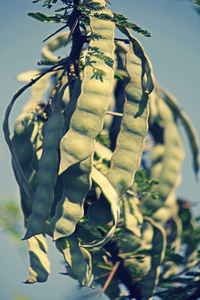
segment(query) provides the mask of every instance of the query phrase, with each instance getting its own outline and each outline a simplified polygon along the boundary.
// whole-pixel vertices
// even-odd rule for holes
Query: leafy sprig
[[[58,14],[56,12],[55,16],[49,16],[44,14],[40,12],[29,12],[28,15],[29,16],[35,19],[44,23],[63,23],[61,22],[66,21],[66,17],[64,15]]]
[[[93,15],[97,18],[104,20],[108,20],[124,27],[134,30],[134,31],[147,37],[149,37],[151,36],[149,32],[147,30],[143,29],[134,23],[130,22],[129,22],[127,18],[121,14],[113,13],[113,17],[107,15],[102,13],[101,14],[97,13],[96,13]]]

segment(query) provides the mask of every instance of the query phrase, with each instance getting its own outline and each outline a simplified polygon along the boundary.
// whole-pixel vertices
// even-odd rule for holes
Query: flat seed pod
[[[101,240],[90,243],[92,244],[84,245],[84,247],[87,247],[102,246],[105,244],[111,239],[114,234],[118,221],[120,213],[119,206],[119,200],[116,191],[112,186],[110,183],[103,174],[93,167],[91,176],[92,176],[93,181],[99,186],[104,196],[110,205],[111,216],[113,223],[113,225],[107,234]],[[88,218],[89,226],[92,227],[95,225],[96,221],[96,216],[98,219],[98,214],[104,214],[105,212],[105,208],[106,207],[102,206],[101,200],[99,200],[100,205],[98,213],[95,208],[95,212],[91,209],[92,205],[88,211]]]
[[[64,258],[68,265],[67,269],[68,267],[69,274],[71,273],[76,279],[77,277],[79,281],[82,286],[85,286],[92,287],[93,277],[91,270],[91,257],[88,251],[87,250],[80,247],[78,240],[75,234],[73,234],[65,238],[57,239],[56,244],[58,248],[63,254]]]
[[[66,121],[66,131],[68,131],[71,118],[71,117],[74,112],[76,108],[78,98],[81,92],[81,82],[80,78],[76,78],[74,82],[74,87],[72,97],[70,99],[64,112],[65,117]]]
[[[121,246],[119,247],[123,250],[123,254],[126,254],[125,264],[129,269],[132,274],[133,272],[133,278],[139,278],[143,281],[145,277],[148,273],[151,268],[151,255],[142,255],[143,250],[145,252],[151,251],[152,245],[152,241],[154,232],[153,229],[152,224],[151,224],[145,220],[144,221],[141,227],[141,237],[138,237],[130,231],[128,230],[124,232],[124,238],[128,240],[125,244],[123,241]],[[138,250],[140,254],[138,255],[137,254]]]
[[[62,32],[58,34],[50,39],[41,50],[41,52],[44,58],[49,60],[51,61],[58,62],[59,60],[58,56],[54,55],[53,52],[57,50],[61,47],[64,46],[68,38],[69,34],[69,32]]]
[[[190,145],[192,150],[193,158],[193,164],[194,170],[196,173],[197,174],[199,170],[200,163],[199,146],[199,142],[197,134],[195,129],[191,121],[184,111],[183,111],[178,103],[178,101],[168,92],[161,88],[159,88],[160,91],[163,95],[163,97],[166,102],[172,110],[176,116],[177,116],[181,119],[183,126],[184,126],[189,139]]]
[[[141,237],[141,226],[143,222],[143,216],[140,211],[139,208],[139,206],[140,202],[138,198],[134,196],[125,194],[123,197],[122,197],[124,221],[124,225],[126,229],[127,229],[137,236],[140,237]]]
[[[30,276],[26,281],[25,283],[32,284],[38,282],[44,282],[47,280],[48,276],[50,273],[50,263],[47,256],[47,246],[45,237],[43,234],[39,234],[41,235],[34,236],[27,240],[30,248],[29,247],[30,266],[29,270]]]
[[[143,70],[142,77],[145,82],[142,83],[145,84],[145,92],[149,94],[153,91],[154,87],[154,80],[153,71],[151,63],[144,50],[142,46],[138,40],[131,35],[128,29],[124,27],[117,24],[117,27],[122,33],[126,35],[131,42],[133,46],[135,53],[142,59],[143,63]],[[145,78],[143,77],[146,76]]]
[[[36,122],[36,113],[22,113],[17,119],[15,124],[13,137],[12,140],[13,151],[14,151],[18,159],[21,168],[25,177],[34,193],[37,185],[37,178],[38,160],[37,153],[39,134],[40,129],[39,128],[38,119]],[[12,158],[14,172],[20,189],[21,203],[23,213],[25,217],[25,222],[32,211],[32,205],[34,197],[33,193],[31,199],[29,194],[28,196],[22,186],[23,182],[23,178],[19,179],[19,171],[15,169],[15,164]],[[27,125],[27,118],[32,117],[30,118]],[[29,123],[31,119],[31,125]]]
[[[34,145],[31,140],[35,127],[37,127],[36,118],[36,114],[32,112],[33,113],[22,113],[16,120],[14,127],[14,133],[12,139],[12,163],[14,171],[20,190],[21,195],[23,195],[23,199],[28,209],[31,210],[32,208],[32,203],[34,196],[34,191],[33,193],[35,182],[34,184],[35,171],[32,166],[35,153]]]
[[[48,73],[38,81],[31,87],[31,96],[29,100],[25,105],[23,108],[23,112],[31,112],[37,103],[40,103],[42,100],[44,95],[50,87],[50,78],[51,74]],[[38,75],[38,70],[30,70],[32,71],[27,71],[29,72],[19,74],[16,79],[21,82],[28,82],[34,78]]]
[[[187,232],[186,238],[184,238],[184,242],[186,245],[185,253],[186,259],[186,266],[187,270],[193,272],[191,271],[195,269],[194,268],[198,263],[198,244],[197,240],[195,240],[194,236],[194,232],[196,231],[198,227],[198,223],[195,222],[192,215],[191,208],[185,207],[180,202],[179,211],[179,218],[181,219],[182,223],[183,233]]]
[[[166,247],[166,235],[165,231],[162,227],[162,226],[158,224],[151,218],[149,218],[145,217],[145,221],[150,223],[153,227],[153,231],[152,246],[152,251],[153,253],[151,259],[151,267],[148,273],[145,277],[143,281],[143,283],[145,287],[145,289],[143,289],[143,297],[142,299],[146,300],[150,299],[153,295],[155,288],[157,284],[160,271],[160,266],[164,258],[165,251]]]
[[[157,145],[153,151],[151,172],[150,176],[158,179],[159,183],[154,189],[158,194],[158,199],[147,198],[142,204],[142,206],[146,211],[150,211],[154,212],[165,204],[170,194],[174,192],[180,182],[180,175],[182,163],[184,157],[184,153],[181,139],[179,131],[174,119],[174,115],[170,108],[164,101],[160,96],[157,100],[157,106],[158,110],[157,115],[157,121],[163,128],[163,137],[164,145]]]
[[[165,202],[164,202],[162,207],[158,208],[158,209],[154,214],[153,212],[152,218],[157,222],[161,224],[164,224],[173,217],[174,217],[177,215],[178,211],[177,198],[174,192],[173,192],[169,194]]]
[[[124,91],[125,88],[129,80],[129,78],[128,74],[126,70],[125,61],[125,56],[128,50],[128,46],[124,47],[124,44],[120,42],[116,42],[116,48],[115,52],[116,56],[116,65],[117,63],[116,69],[116,73],[123,77],[121,78],[123,79],[117,80],[116,85],[114,88],[115,106],[116,113],[117,112],[123,114],[123,108],[125,100]],[[120,130],[121,121],[121,117],[117,116],[116,117],[114,114],[112,123],[109,129],[109,135],[111,142],[111,149],[113,152],[116,146],[116,141],[118,134]]]

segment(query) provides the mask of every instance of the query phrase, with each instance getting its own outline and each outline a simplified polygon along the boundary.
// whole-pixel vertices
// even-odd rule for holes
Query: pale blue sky
[[[146,38],[135,34],[142,44],[152,63],[155,77],[162,86],[170,91],[178,100],[181,106],[191,119],[199,135],[200,127],[199,115],[200,111],[200,98],[199,94],[200,78],[200,18],[190,1],[178,0],[112,0],[111,10],[126,15],[129,20],[150,31],[152,38]],[[37,68],[37,63],[40,59],[40,50],[42,46],[42,40],[55,30],[59,28],[59,24],[43,24],[32,19],[27,16],[28,11],[40,11],[42,3],[32,4],[32,0],[20,0],[16,1],[6,0],[1,6],[0,28],[1,54],[1,69],[0,78],[2,107],[0,113],[0,117],[2,121],[6,106],[15,92],[20,88],[21,84],[16,82],[15,78],[19,73]],[[73,281],[57,274],[65,269],[60,263],[62,257],[50,246],[50,260],[55,262],[52,265],[52,273],[47,283],[30,286],[21,283],[27,278],[28,258],[26,252],[19,252],[9,239],[1,234],[0,266],[1,264],[0,278],[1,300],[16,300],[16,294],[28,295],[32,300],[52,300],[56,299],[61,300],[68,299],[72,293],[76,296],[76,287]],[[11,167],[10,156],[8,149],[3,139],[2,129],[0,135],[0,151],[1,171],[0,178],[1,200],[5,197],[15,197],[18,202],[18,190]],[[182,132],[185,145],[186,156],[183,166],[183,178],[182,183],[178,191],[179,195],[196,203],[199,201],[200,187],[199,182],[196,182],[192,169],[192,160],[187,139],[183,130]],[[13,121],[19,113],[23,105],[30,95],[28,91],[18,102],[11,117]],[[50,15],[51,11],[43,10]]]

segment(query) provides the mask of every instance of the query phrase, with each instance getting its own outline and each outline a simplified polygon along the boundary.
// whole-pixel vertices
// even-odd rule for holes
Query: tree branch
[[[116,271],[116,275],[125,286],[126,286],[130,293],[129,297],[132,299],[132,298],[136,298],[137,300],[141,300],[143,296],[142,297],[142,292],[138,283],[134,281],[134,280],[131,275],[130,272],[125,263],[125,260],[123,259],[119,256],[120,250],[116,242],[113,237],[104,247],[111,255],[111,259],[114,265],[117,263],[115,262],[120,262]]]
[[[72,46],[71,51],[69,57],[69,63],[67,73],[68,71],[68,80],[70,84],[70,96],[72,95],[73,91],[73,87],[74,79],[79,76],[80,56],[80,55],[83,45],[86,41],[86,36],[82,35],[80,30],[79,21],[81,17],[81,12],[77,8],[77,6],[81,4],[81,0],[74,0],[74,6],[75,6],[70,16],[68,21],[68,25],[71,31],[70,36],[72,35]]]

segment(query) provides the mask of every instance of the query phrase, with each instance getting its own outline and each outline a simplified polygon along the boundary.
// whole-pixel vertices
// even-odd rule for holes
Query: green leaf
[[[28,15],[29,16],[39,21],[46,23],[51,23],[49,22],[56,23],[61,23],[63,20],[64,19],[62,15],[57,14],[54,16],[49,16],[44,14],[40,12],[29,12]]]
[[[57,3],[57,0],[46,0],[44,1],[43,7],[47,6],[47,8],[51,8],[52,7],[52,4],[54,4]],[[37,2],[38,0],[36,0]],[[40,0],[39,1],[40,1]]]
[[[107,14],[101,13],[95,13],[94,15],[95,17],[100,19],[109,21],[113,22],[117,25],[124,26],[122,27],[128,28],[135,31],[136,32],[143,35],[147,37],[149,37],[151,36],[149,32],[148,31],[143,29],[137,25],[133,23],[128,21],[126,17],[121,14],[114,13],[113,16],[114,17],[105,15]]]

